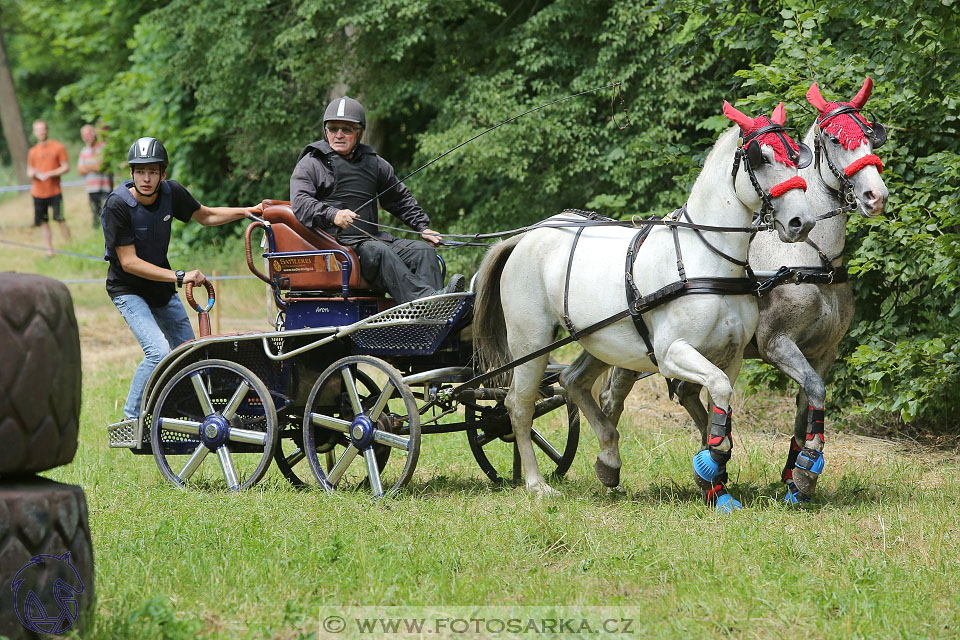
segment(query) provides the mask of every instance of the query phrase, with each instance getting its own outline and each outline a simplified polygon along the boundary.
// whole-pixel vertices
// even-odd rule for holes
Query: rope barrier
[[[31,189],[31,185],[18,185],[14,186],[0,186],[0,193],[24,191]],[[61,187],[72,187],[85,185],[85,180],[75,180],[71,181],[61,182]]]
[[[91,256],[91,255],[74,252],[54,249],[52,253],[75,257],[102,262],[103,260],[102,256]],[[0,243],[38,251],[48,252],[48,248],[2,239],[0,239]]]
[[[256,276],[250,275],[231,275],[209,276],[208,274],[207,279],[214,281],[256,279]],[[99,283],[101,284],[105,282],[105,278],[91,278],[87,279],[74,279],[58,280],[65,284],[90,284]]]
[[[104,262],[102,256],[97,256],[62,250],[54,249],[53,253],[102,262]],[[257,279],[252,275],[226,275],[212,276],[208,275],[207,280],[228,280]],[[0,239],[0,243],[33,250],[47,252],[46,248],[3,239]],[[106,278],[96,278],[92,279],[80,279],[60,280],[66,284],[103,283]]]

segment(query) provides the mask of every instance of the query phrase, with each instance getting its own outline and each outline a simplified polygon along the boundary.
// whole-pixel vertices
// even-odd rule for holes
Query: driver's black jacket
[[[358,144],[349,156],[340,156],[323,140],[308,144],[301,154],[290,181],[290,200],[293,211],[298,220],[307,227],[318,228],[336,235],[342,241],[364,241],[368,236],[358,237],[355,229],[342,230],[332,224],[339,209],[351,209],[357,213],[360,221],[378,223],[377,201],[361,209],[361,205],[379,193],[385,191],[379,198],[379,205],[419,233],[429,228],[429,219],[405,185],[397,180],[393,167],[368,145]],[[394,239],[391,235],[370,225],[358,225],[379,238],[388,242]],[[345,191],[343,187],[348,181],[351,187]]]

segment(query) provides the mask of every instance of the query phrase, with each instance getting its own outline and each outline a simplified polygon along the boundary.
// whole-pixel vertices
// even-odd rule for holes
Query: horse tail
[[[505,264],[524,234],[519,234],[497,243],[488,250],[479,267],[476,278],[475,287],[476,294],[474,308],[473,335],[478,362],[481,371],[490,371],[506,364],[511,358],[507,338],[506,324],[501,299],[500,280]],[[487,385],[500,386],[507,386],[510,373],[489,380]]]

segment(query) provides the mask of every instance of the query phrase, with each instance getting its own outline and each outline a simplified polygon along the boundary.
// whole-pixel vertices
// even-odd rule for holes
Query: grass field
[[[425,436],[415,478],[398,498],[376,502],[361,492],[326,493],[291,489],[274,469],[257,488],[241,494],[181,492],[163,481],[152,459],[108,448],[104,426],[116,419],[141,352],[99,283],[70,285],[82,336],[84,386],[80,445],[74,464],[43,474],[56,480],[84,486],[89,504],[96,565],[97,610],[85,638],[287,638],[340,637],[320,631],[321,611],[358,606],[421,606],[434,613],[461,607],[497,606],[539,615],[561,606],[585,611],[612,606],[633,621],[631,631],[607,637],[733,638],[954,638],[960,628],[960,548],[957,513],[960,478],[955,450],[935,449],[841,432],[827,434],[827,467],[813,503],[801,509],[785,507],[779,477],[792,421],[792,399],[782,395],[737,396],[734,406],[736,447],[730,469],[732,491],[746,506],[726,517],[701,505],[691,479],[690,458],[699,445],[681,408],[667,399],[662,380],[653,377],[638,384],[621,423],[624,494],[606,494],[592,474],[597,440],[584,423],[579,454],[565,480],[554,484],[564,496],[541,501],[518,489],[496,489],[481,475],[462,434]],[[59,255],[47,261],[39,251],[3,245],[0,269],[36,272],[63,279],[103,278],[103,262]],[[267,327],[263,287],[251,281],[229,281],[217,290],[223,331]],[[83,190],[70,190],[65,201],[75,240],[67,250],[97,256],[103,248],[99,233],[91,229]],[[4,240],[39,245],[27,196],[0,203],[0,231]],[[197,267],[241,274],[240,249]],[[489,637],[483,633],[436,637]]]

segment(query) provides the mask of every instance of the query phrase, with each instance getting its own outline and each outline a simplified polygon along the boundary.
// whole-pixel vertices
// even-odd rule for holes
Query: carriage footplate
[[[693,467],[696,476],[708,483],[712,483],[720,474],[725,472],[726,463],[730,460],[733,445],[731,432],[732,428],[731,412],[714,407],[709,426],[710,430],[707,446],[693,457]]]
[[[136,439],[136,435],[138,423],[138,418],[126,418],[122,420],[107,426],[108,438],[109,446],[115,448],[134,448],[139,445]]]

